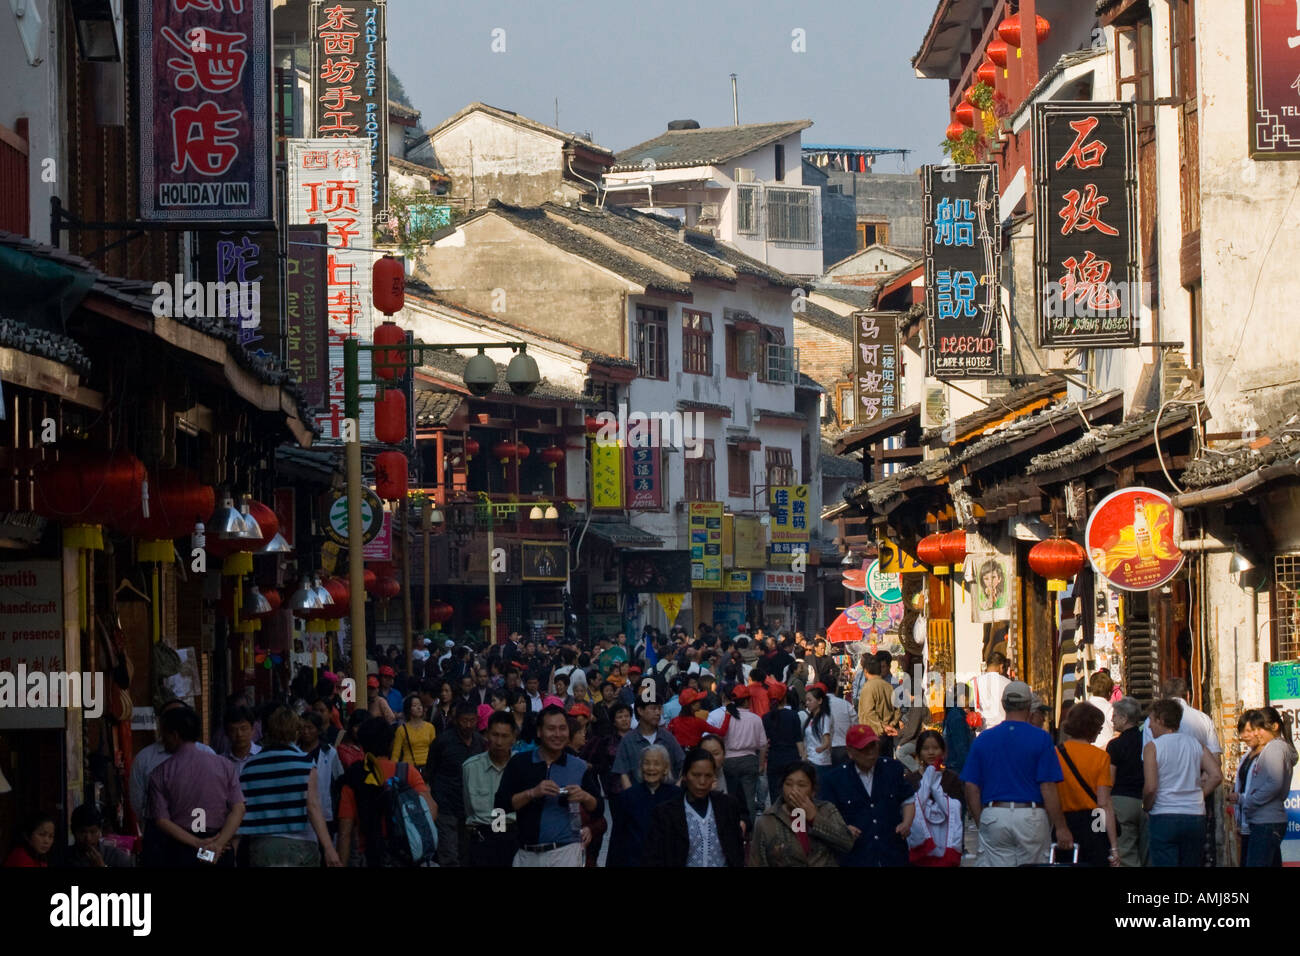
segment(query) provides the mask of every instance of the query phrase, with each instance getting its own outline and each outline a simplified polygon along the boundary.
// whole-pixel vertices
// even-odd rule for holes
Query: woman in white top
[[[1149,815],[1149,864],[1154,867],[1193,867],[1200,865],[1204,835],[1205,798],[1222,782],[1222,773],[1214,756],[1195,738],[1178,732],[1182,717],[1182,708],[1175,699],[1157,700],[1152,706],[1148,724],[1154,739],[1143,748],[1144,775],[1143,804]]]
[[[799,715],[803,729],[803,742],[800,748],[805,759],[816,766],[827,766],[832,763],[831,748],[833,719],[827,701],[827,696],[818,686],[808,689],[805,695],[805,711]]]
[[[724,741],[726,749],[724,768],[728,793],[739,801],[743,821],[753,821],[761,810],[758,801],[758,786],[760,778],[766,769],[767,736],[761,720],[750,708],[750,692],[747,685],[738,682],[730,691],[732,702],[725,708],[731,719]]]

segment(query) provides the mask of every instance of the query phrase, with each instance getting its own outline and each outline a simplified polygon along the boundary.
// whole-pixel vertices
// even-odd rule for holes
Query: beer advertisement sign
[[[1112,493],[1100,502],[1088,520],[1086,531],[1087,552],[1094,570],[1112,586],[1122,591],[1147,591],[1163,586],[1179,572],[1185,559],[1173,541],[1174,510],[1170,498],[1151,488],[1128,488]]]

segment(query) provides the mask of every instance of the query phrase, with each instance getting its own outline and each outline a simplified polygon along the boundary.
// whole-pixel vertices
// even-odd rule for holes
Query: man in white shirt
[[[1189,692],[1187,682],[1180,678],[1172,678],[1163,685],[1163,697],[1177,700],[1183,711],[1182,721],[1177,732],[1194,737],[1216,758],[1221,758],[1223,751],[1211,718],[1188,703],[1186,699]],[[1153,740],[1148,719],[1143,725],[1143,747]]]
[[[834,764],[849,759],[846,743],[846,736],[850,728],[855,724],[857,717],[856,710],[850,702],[834,693],[827,693],[827,702],[832,720],[831,737],[831,757]]]
[[[983,720],[983,730],[988,730],[1005,720],[1005,713],[1001,703],[1003,691],[1011,682],[1003,672],[1007,662],[1004,654],[996,651],[990,655],[985,672],[975,679],[976,705]]]

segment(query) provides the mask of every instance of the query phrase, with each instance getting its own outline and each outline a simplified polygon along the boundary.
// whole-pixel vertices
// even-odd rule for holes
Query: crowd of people
[[[1147,712],[1103,671],[1091,676],[1086,696],[1065,710],[1056,740],[1047,729],[1051,713],[1026,683],[1006,677],[1003,654],[991,652],[985,672],[937,708],[906,680],[916,658],[864,653],[855,668],[841,667],[823,635],[701,634],[647,632],[631,645],[623,633],[589,647],[542,645],[518,635],[483,650],[422,639],[409,673],[395,648],[373,660],[364,700],[351,703],[335,675],[301,671],[290,696],[254,711],[244,697],[231,698],[210,747],[200,741],[200,715],[174,700],[158,713],[158,740],[133,758],[128,801],[140,835],[129,848],[104,834],[104,814],[91,805],[72,815],[73,847],[55,855],[53,818],[32,819],[6,865],[141,866],[174,867],[394,866],[541,867],[611,866],[1021,866],[1054,862],[1094,866],[1200,866],[1214,830],[1215,795],[1222,783],[1221,752],[1210,718],[1188,704],[1186,683],[1172,680]],[[1243,713],[1238,731],[1246,751],[1225,800],[1246,866],[1278,866],[1295,750],[1278,711],[1268,707]]]

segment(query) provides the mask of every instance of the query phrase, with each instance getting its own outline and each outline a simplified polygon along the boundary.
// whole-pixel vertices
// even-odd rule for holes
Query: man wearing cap
[[[832,766],[819,779],[819,796],[834,803],[855,838],[852,849],[840,858],[841,866],[883,867],[906,866],[908,859],[907,838],[915,813],[914,789],[906,782],[903,766],[892,758],[881,756],[879,737],[871,727],[857,723],[849,729],[845,739],[850,760]]]
[[[638,685],[635,698],[635,713],[637,725],[621,739],[611,770],[614,775],[621,775],[623,790],[640,781],[640,767],[642,754],[652,746],[658,744],[668,751],[671,764],[671,781],[679,779],[685,755],[684,750],[667,728],[661,728],[662,706],[658,694],[658,686],[651,678],[647,678]]]
[[[368,711],[372,716],[381,717],[391,724],[397,722],[394,712],[380,691],[382,681],[376,676],[369,676],[367,680]]]
[[[403,708],[404,698],[400,691],[394,686],[396,673],[393,668],[387,665],[381,665],[378,672],[381,695],[395,714]]]
[[[979,846],[976,866],[1019,866],[1047,862],[1052,828],[1056,833],[1058,849],[1068,853],[1075,844],[1060,807],[1057,785],[1064,777],[1050,735],[1029,722],[1034,696],[1027,683],[1012,680],[1002,692],[1000,703],[1006,716],[998,725],[977,735],[961,773],[970,812],[979,829]]]

